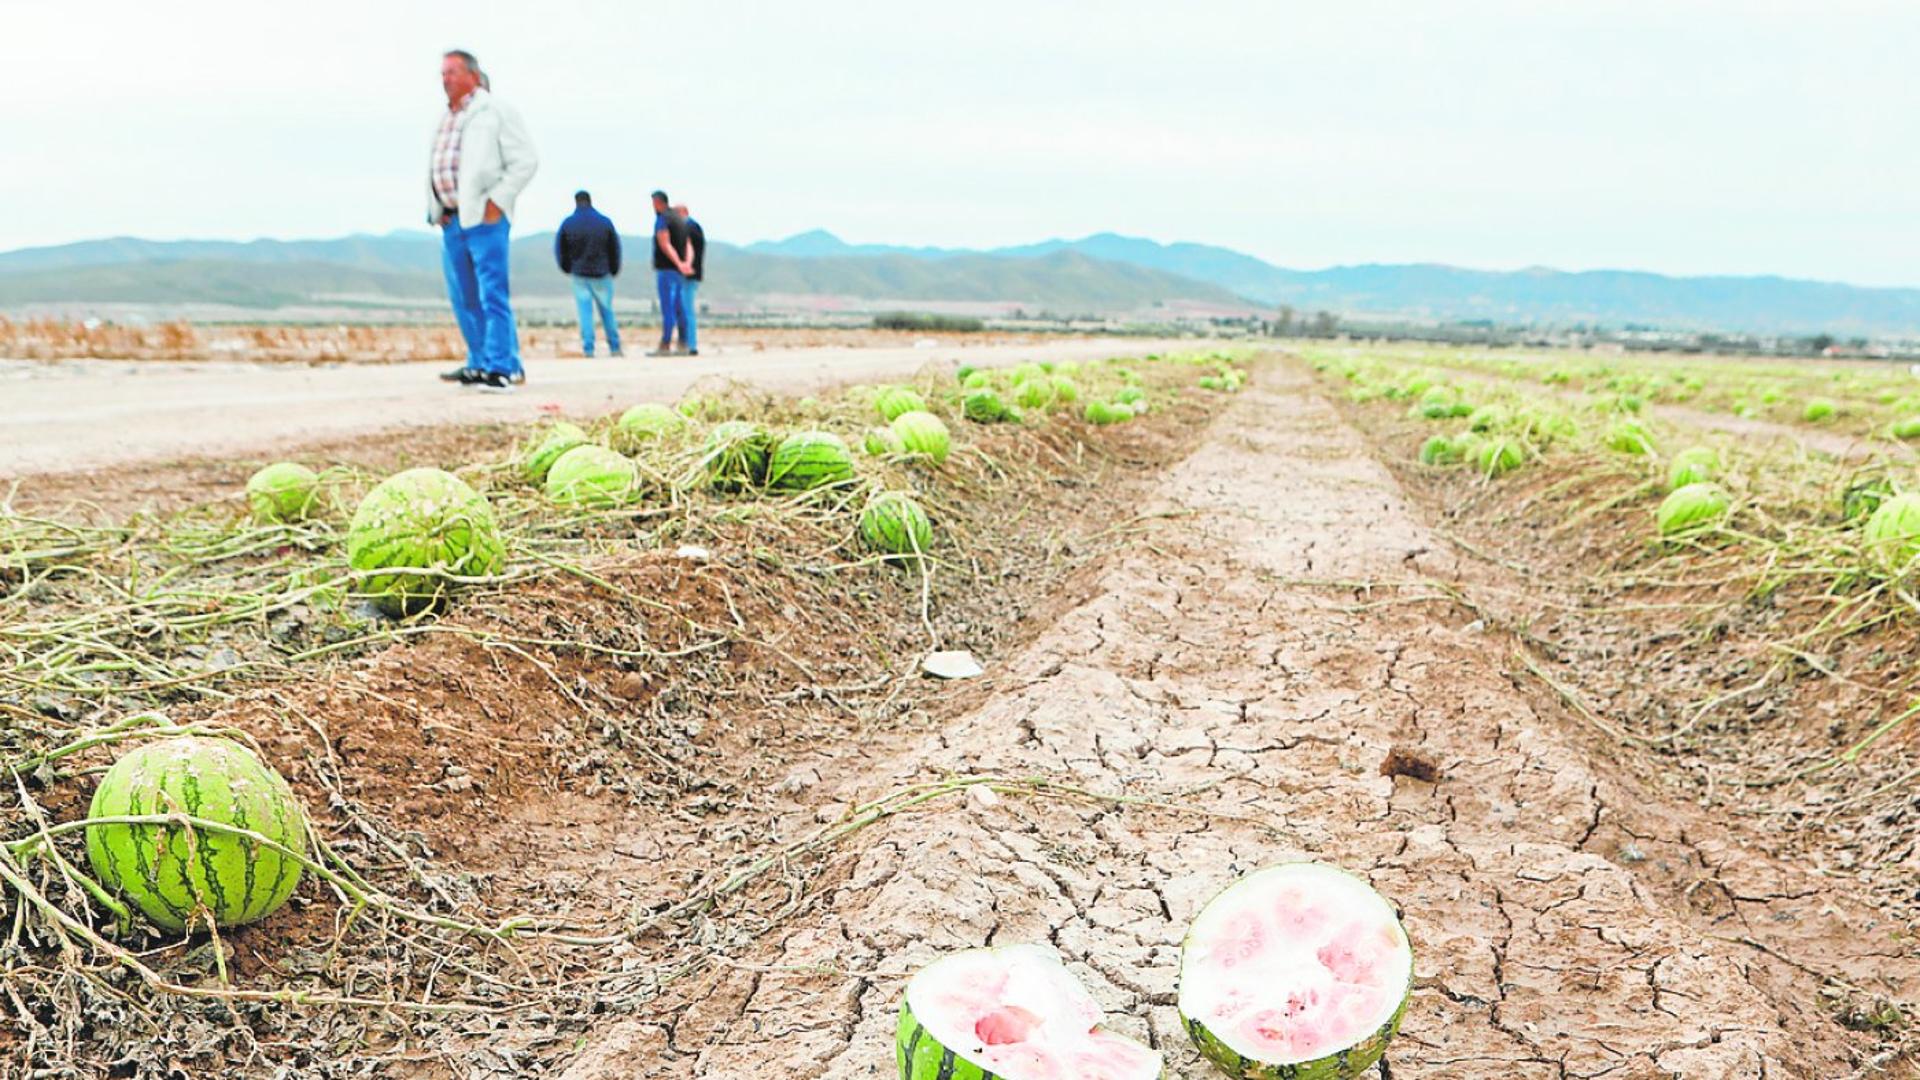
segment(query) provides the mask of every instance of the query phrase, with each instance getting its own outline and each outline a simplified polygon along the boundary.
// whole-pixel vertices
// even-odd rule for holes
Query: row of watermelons
[[[1417,455],[1422,464],[1433,466],[1469,465],[1489,479],[1518,467],[1555,442],[1572,438],[1578,429],[1570,415],[1549,403],[1535,402],[1510,408],[1495,404],[1475,406],[1437,373],[1371,369],[1358,363],[1325,362],[1320,370],[1335,369],[1357,385],[1349,394],[1357,399],[1413,398],[1408,415],[1433,420],[1466,418],[1466,430],[1455,435],[1434,435],[1423,442]],[[1708,446],[1688,446],[1667,460],[1666,494],[1650,515],[1661,538],[1673,539],[1702,534],[1724,523],[1734,511],[1735,498],[1723,483],[1720,454]],[[1884,478],[1850,487],[1843,498],[1842,518],[1861,525],[1860,541],[1866,563],[1883,572],[1900,573],[1920,555],[1920,494],[1898,492]],[[1634,414],[1642,408],[1635,391],[1647,385],[1639,380],[1610,378],[1589,388],[1618,395],[1601,400],[1603,416],[1611,413],[1599,439],[1607,450],[1631,456],[1656,457],[1659,448],[1651,428]],[[1807,418],[1817,420],[1830,413],[1813,408]]]

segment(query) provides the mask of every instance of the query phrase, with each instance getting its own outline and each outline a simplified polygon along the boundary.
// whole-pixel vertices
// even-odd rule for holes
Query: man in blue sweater
[[[616,318],[613,309],[613,278],[620,272],[621,246],[618,232],[610,219],[593,208],[590,194],[582,189],[575,194],[576,210],[560,226],[555,238],[555,256],[561,271],[572,276],[584,356],[591,358],[594,353],[594,312],[597,307],[611,354],[615,357],[623,356]]]

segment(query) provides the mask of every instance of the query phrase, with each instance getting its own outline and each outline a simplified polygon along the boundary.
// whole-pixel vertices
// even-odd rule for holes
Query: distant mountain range
[[[1272,309],[1284,304],[1304,314],[1325,309],[1346,316],[1445,322],[1483,320],[1501,324],[1635,326],[1682,330],[1920,337],[1920,289],[1873,288],[1773,277],[1675,277],[1631,271],[1565,272],[1542,268],[1497,273],[1432,264],[1349,266],[1310,271],[1283,268],[1231,249],[1194,243],[1168,244],[1111,234],[981,250],[848,243],[819,229],[781,240],[711,247],[704,299],[736,306],[791,304],[801,297],[872,303],[974,303],[1071,313],[1135,313],[1164,305],[1211,311]],[[332,301],[374,304],[437,299],[441,292],[438,238],[428,232],[299,241],[154,241],[120,238],[0,253],[0,309],[63,303],[222,303],[263,308]],[[524,236],[514,244],[515,287],[523,296],[559,299],[568,287],[550,262],[551,233]],[[648,286],[631,278],[625,292],[636,300]]]

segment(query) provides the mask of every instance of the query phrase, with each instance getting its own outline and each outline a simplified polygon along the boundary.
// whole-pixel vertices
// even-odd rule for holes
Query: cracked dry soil
[[[892,1077],[896,1007],[907,975],[945,950],[1026,940],[1054,942],[1122,1031],[1164,1049],[1170,1077],[1213,1076],[1182,1034],[1174,1005],[1180,938],[1199,905],[1236,875],[1274,861],[1313,857],[1360,872],[1401,909],[1417,953],[1414,1001],[1388,1057],[1394,1077],[1848,1077],[1910,1074],[1866,1071],[1874,1047],[1823,1011],[1819,990],[1829,976],[1911,1001],[1920,969],[1904,936],[1836,884],[1749,853],[1716,822],[1659,801],[1584,749],[1575,721],[1546,712],[1509,679],[1507,645],[1458,608],[1327,588],[1325,582],[1456,576],[1455,556],[1421,524],[1362,440],[1292,367],[1270,364],[1159,489],[1160,508],[1194,513],[1164,520],[1101,568],[1088,597],[1001,666],[988,703],[940,728],[848,749],[792,812],[797,832],[828,807],[956,773],[1042,776],[1152,804],[964,792],[880,823],[845,842],[818,891],[750,959],[706,974],[670,1010],[607,1027],[563,1075],[569,1080],[627,1077]],[[1686,901],[1705,887],[1722,895],[1706,907]]]

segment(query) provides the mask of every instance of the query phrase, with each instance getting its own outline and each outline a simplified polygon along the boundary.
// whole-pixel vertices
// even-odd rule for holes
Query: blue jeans
[[[682,339],[686,339],[686,322],[682,299],[685,277],[676,269],[656,270],[659,304],[663,322],[661,344],[662,350],[671,346],[676,325],[678,325]]]
[[[456,216],[443,227],[443,267],[454,312],[468,350],[467,366],[475,370],[513,376],[522,372],[516,322],[510,302],[508,265],[510,222],[504,218],[492,224],[463,229]]]
[[[697,351],[697,295],[700,282],[690,278],[683,280],[681,295],[681,340],[688,351]]]
[[[590,277],[574,275],[572,281],[582,342],[583,352],[590,357],[594,350],[594,314],[597,307],[609,348],[613,352],[621,351],[619,332],[612,306],[614,282],[612,276]]]

